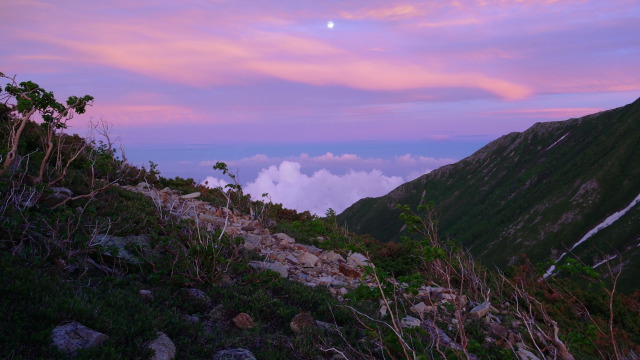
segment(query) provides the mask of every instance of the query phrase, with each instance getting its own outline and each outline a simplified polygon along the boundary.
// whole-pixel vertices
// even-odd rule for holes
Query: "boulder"
[[[72,355],[76,353],[77,350],[99,346],[110,338],[107,335],[88,328],[81,324],[75,321],[73,321],[68,323],[58,326],[52,330],[51,336],[53,343],[61,352]]]
[[[175,358],[176,352],[176,348],[174,344],[166,334],[159,332],[157,334],[157,338],[148,343],[146,347],[154,351],[154,355],[149,360],[170,360]]]
[[[339,254],[333,251],[328,251],[330,252],[326,252],[321,255],[320,256],[321,259],[326,261],[329,262],[346,262],[346,260]]]
[[[295,243],[295,239],[294,239],[286,234],[284,233],[278,233],[273,235],[273,237],[277,239],[282,245],[291,244]]]
[[[424,302],[420,302],[410,307],[410,310],[422,318],[423,318],[424,314],[428,312],[430,313],[434,313],[437,311],[437,307],[433,306],[427,306]]]
[[[141,190],[146,188],[150,188],[150,185],[146,182],[142,182],[138,183],[136,187]]]
[[[198,305],[205,307],[209,307],[213,304],[210,298],[204,291],[194,288],[189,288],[184,290],[190,300]]]
[[[233,349],[221,350],[215,353],[212,360],[256,360],[255,356],[249,350],[242,348]]]
[[[71,197],[73,196],[73,192],[69,189],[64,187],[51,187],[50,190],[53,191],[53,195],[56,196],[67,197]]]
[[[309,252],[305,252],[300,256],[299,255],[298,260],[306,267],[314,267],[320,264],[320,259],[315,255]]]
[[[518,356],[520,360],[541,360],[531,352],[525,349],[518,349],[516,353]]]
[[[149,301],[153,300],[154,297],[152,292],[150,290],[146,290],[144,289],[139,291],[139,294],[142,299]]]
[[[248,265],[257,269],[266,270],[270,270],[279,273],[282,278],[288,278],[288,266],[278,263],[272,262],[256,261],[252,261],[248,263]]]
[[[292,321],[290,323],[290,328],[294,333],[299,334],[305,332],[309,332],[314,330],[317,328],[317,324],[310,312],[301,312],[293,317]]]
[[[421,320],[414,317],[408,316],[404,317],[406,318],[401,319],[400,323],[401,327],[406,328],[420,327],[421,321]]]
[[[201,196],[201,193],[199,192],[195,192],[193,193],[192,193],[180,196],[181,199],[191,199],[196,198]]]
[[[363,255],[359,253],[353,253],[348,256],[347,261],[349,264],[357,266],[369,266],[370,264],[367,258]]]
[[[343,264],[339,264],[339,268],[338,269],[340,273],[347,277],[354,279],[360,279],[362,275],[356,270],[348,266]]]
[[[149,237],[145,235],[121,237],[103,234],[100,234],[95,237],[95,242],[102,247],[105,255],[112,255],[132,264],[139,264],[140,262],[139,258],[131,251],[126,247],[131,246],[138,246],[145,249],[150,249],[149,241],[150,242]]]
[[[237,327],[241,329],[249,329],[255,327],[255,323],[253,319],[248,314],[244,313],[239,313],[237,316],[232,319],[233,322],[236,326]]]
[[[476,319],[479,319],[484,317],[488,312],[491,306],[491,302],[483,302],[472,309],[470,310],[469,315]]]

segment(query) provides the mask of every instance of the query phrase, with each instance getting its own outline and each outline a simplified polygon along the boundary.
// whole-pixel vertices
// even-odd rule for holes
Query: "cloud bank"
[[[385,176],[380,170],[364,171],[350,171],[343,175],[336,175],[325,169],[318,170],[309,176],[301,172],[301,163],[284,160],[279,166],[271,166],[261,171],[256,179],[246,185],[244,189],[256,199],[260,199],[262,194],[268,193],[274,203],[282,203],[285,207],[302,211],[307,210],[316,215],[324,215],[330,207],[339,213],[356,201],[365,197],[373,197],[383,195],[405,182],[402,178],[397,176]]]

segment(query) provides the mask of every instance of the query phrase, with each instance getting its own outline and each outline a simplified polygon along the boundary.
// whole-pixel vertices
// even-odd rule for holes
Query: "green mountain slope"
[[[396,241],[403,232],[395,204],[406,204],[416,207],[421,200],[434,201],[439,212],[441,233],[467,247],[484,263],[501,267],[514,263],[523,252],[534,261],[542,261],[559,256],[611,215],[629,206],[640,192],[640,99],[629,105],[576,119],[536,124],[524,132],[508,134],[490,143],[472,155],[454,164],[445,166],[401,186],[383,197],[363,199],[345,210],[338,218],[341,223],[346,223],[351,232],[370,234],[382,241]],[[634,254],[640,252],[640,203],[611,225],[588,239],[574,249],[573,253],[591,266],[610,256],[626,255],[625,259],[635,265],[640,261]]]

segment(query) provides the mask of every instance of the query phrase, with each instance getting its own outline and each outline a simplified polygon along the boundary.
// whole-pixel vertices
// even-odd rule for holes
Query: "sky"
[[[92,94],[96,100],[86,114],[73,118],[70,131],[86,135],[89,122],[107,121],[130,161],[143,166],[152,160],[165,177],[190,177],[216,186],[230,180],[211,168],[218,161],[226,162],[255,199],[265,192],[285,206],[322,215],[329,207],[339,212],[363,196],[381,196],[401,184],[437,168],[462,159],[501,135],[526,129],[537,122],[563,120],[625,105],[640,96],[640,0],[405,0],[303,0],[114,0],[110,1],[76,0],[3,0],[0,5],[0,73],[35,82],[59,96]]]

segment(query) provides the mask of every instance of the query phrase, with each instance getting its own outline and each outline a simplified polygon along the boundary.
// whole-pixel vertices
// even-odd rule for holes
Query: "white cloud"
[[[366,197],[382,196],[403,183],[403,178],[396,176],[386,176],[379,170],[373,170],[369,172],[351,170],[343,175],[336,175],[325,169],[318,170],[309,176],[301,172],[302,165],[298,162],[284,161],[278,166],[273,165],[260,171],[256,179],[245,186],[245,191],[257,199],[264,193],[268,193],[274,203],[282,203],[285,207],[302,211],[309,210],[312,214],[324,215],[327,209],[331,208],[339,213],[357,200]]]
[[[222,187],[223,188],[228,184],[230,184],[226,181],[212,176],[207,176],[205,180],[200,183],[210,188]]]

